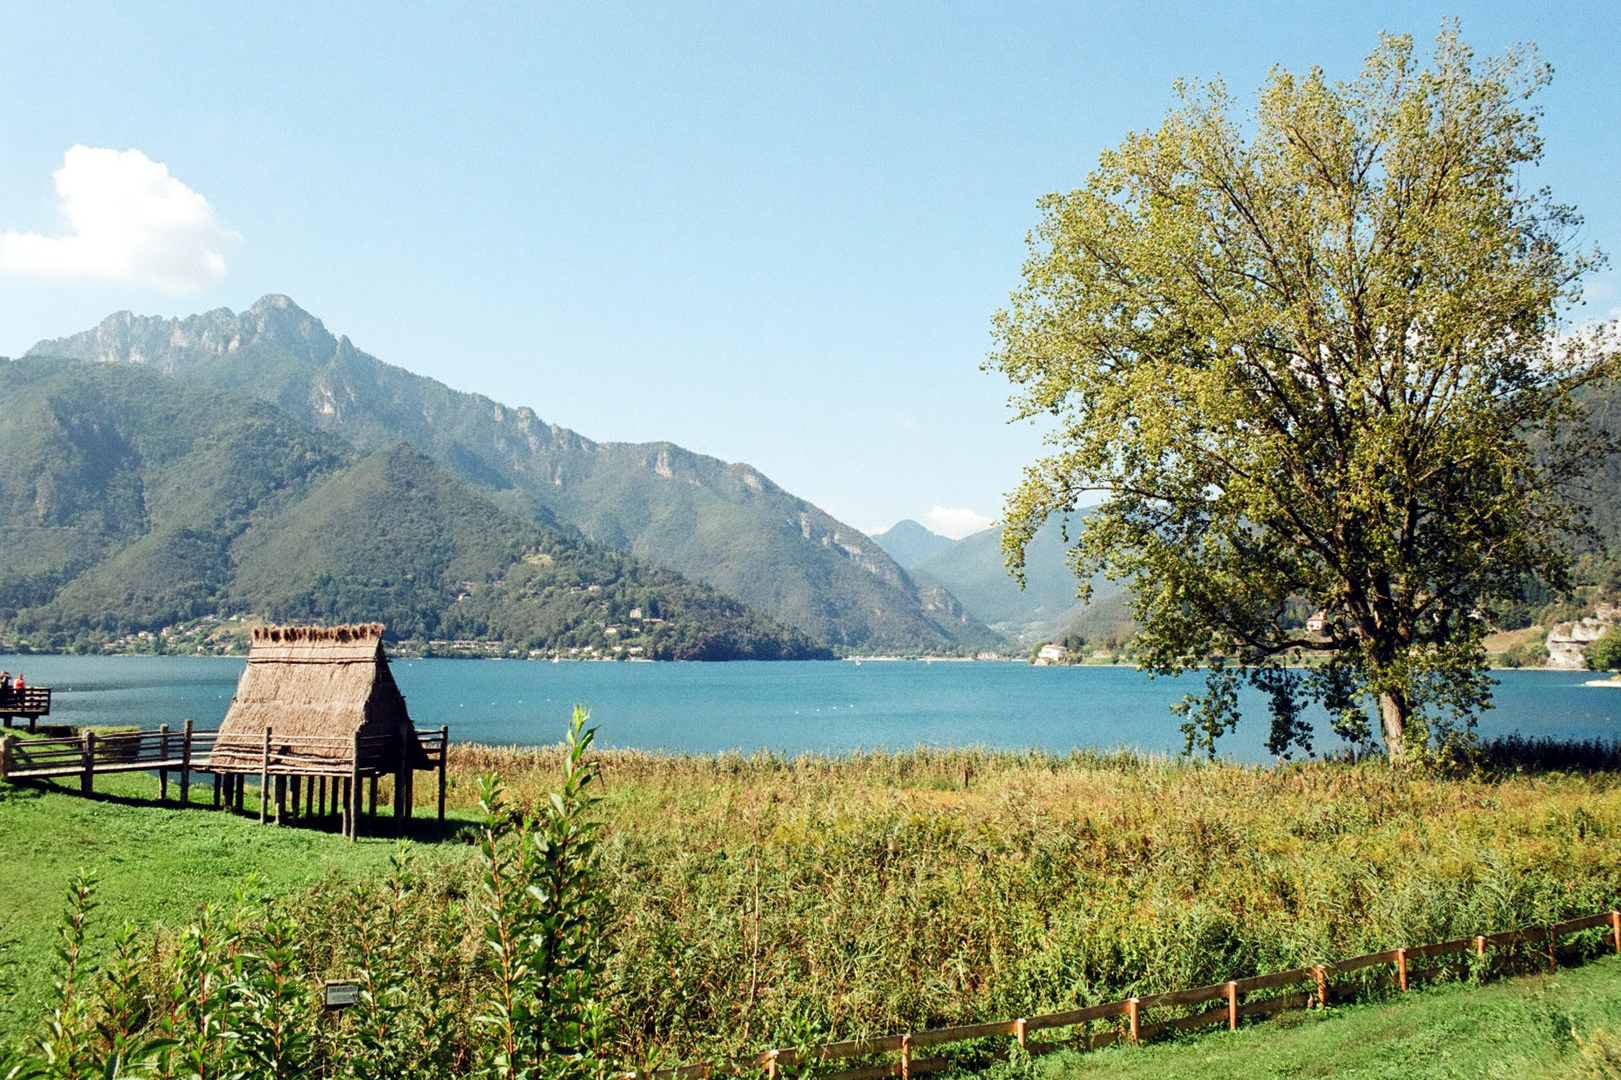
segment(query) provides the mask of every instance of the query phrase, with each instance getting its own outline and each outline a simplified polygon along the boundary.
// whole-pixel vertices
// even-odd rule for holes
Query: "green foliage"
[[[1231,1032],[1212,1030],[1184,1040],[1157,1040],[1139,1047],[1111,1048],[1091,1053],[1064,1052],[1035,1060],[1038,1080],[1228,1080],[1235,1077],[1353,1077],[1359,1080],[1446,1080],[1511,1077],[1523,1080],[1614,1080],[1619,1042],[1607,1033],[1621,1027],[1621,961],[1608,957],[1581,968],[1475,986],[1435,986],[1367,1003],[1333,1005],[1329,1010],[1286,1012],[1273,1020]]]
[[[1550,655],[1544,640],[1521,642],[1509,648],[1503,655],[1501,659],[1504,666],[1512,668],[1540,666],[1548,660]]]
[[[588,817],[597,800],[586,791],[596,777],[596,764],[585,757],[595,736],[586,710],[576,705],[566,737],[562,789],[551,794],[534,815],[516,818],[505,808],[500,780],[491,774],[480,778],[480,807],[484,817],[479,838],[484,921],[481,939],[493,973],[491,990],[476,1020],[495,1036],[486,1042],[485,1072],[509,1080],[535,1076],[589,1075],[603,1040],[599,987],[607,914],[594,837],[598,825]]]
[[[86,921],[93,908],[94,874],[80,873],[69,883],[67,904],[58,928],[57,967],[51,1011],[46,1021],[46,1033],[38,1042],[39,1068],[45,1075],[63,1080],[75,1080],[92,1075],[95,1070],[91,1042],[94,1001],[90,989],[96,970],[86,962],[85,949],[87,928]]]
[[[1562,587],[1585,512],[1569,498],[1574,484],[1612,445],[1577,398],[1618,369],[1606,337],[1563,333],[1560,317],[1599,258],[1573,248],[1578,217],[1520,179],[1543,152],[1530,97],[1549,77],[1527,49],[1481,61],[1447,28],[1423,68],[1408,38],[1386,37],[1356,82],[1333,85],[1320,73],[1273,72],[1252,116],[1244,116],[1221,84],[1177,86],[1182,102],[1160,127],[1107,152],[1082,189],[1045,198],[1021,288],[995,323],[998,346],[986,363],[1019,385],[1018,416],[1055,415],[1054,453],[1031,468],[1007,507],[1004,544],[1015,563],[1047,517],[1073,512],[1082,493],[1103,490],[1108,499],[1086,517],[1072,560],[1083,580],[1099,572],[1132,588],[1143,665],[1154,672],[1180,672],[1218,654],[1253,672],[1298,649],[1336,656],[1335,690],[1378,707],[1386,750],[1396,760],[1422,755],[1431,727],[1441,742],[1465,734],[1488,698],[1482,613],[1518,601],[1527,578]],[[1308,634],[1291,615],[1301,602],[1326,613],[1323,631]]]
[[[1621,670],[1621,628],[1611,627],[1587,647],[1584,654],[1587,665],[1591,671],[1614,671]]]
[[[99,1075],[119,1030],[130,1047],[150,1036],[175,1042],[125,1056],[127,1070],[178,1078],[264,1074],[267,1061],[308,1061],[307,1075],[405,1077],[503,1072],[491,1002],[508,999],[498,967],[511,956],[513,1070],[536,1067],[541,1042],[569,1052],[537,1066],[546,1076],[608,1070],[610,1062],[664,1062],[1017,1016],[1320,962],[1374,950],[1552,921],[1614,907],[1621,896],[1621,777],[1614,745],[1495,744],[1433,776],[1381,762],[1304,762],[1267,769],[1094,752],[1065,755],[938,750],[790,758],[587,752],[579,719],[572,744],[530,752],[459,746],[453,760],[452,829],[491,844],[398,846],[117,801],[91,805],[103,843],[87,848],[109,863],[102,911],[138,901],[145,943],[123,964],[117,944],[81,934],[75,983],[86,998],[72,1031]],[[63,825],[86,800],[37,793],[0,802],[0,851],[13,881],[34,882],[38,865],[62,857]],[[227,862],[247,848],[278,880],[237,890],[243,864],[173,863],[182,825],[208,838],[197,850]],[[363,1004],[337,1015],[319,1012],[310,992],[326,977],[360,981]],[[195,915],[160,894],[176,875],[209,881],[215,901]],[[507,788],[475,822],[466,816],[477,776],[500,771]],[[375,874],[310,879],[308,865],[336,854]],[[40,987],[6,1014],[33,1022],[61,997]],[[1535,950],[1496,955],[1493,972],[1545,965]],[[1576,958],[1612,948],[1597,930],[1570,941]],[[150,797],[154,780],[132,776],[125,791]],[[127,875],[155,871],[156,889]]]
[[[522,520],[407,446],[391,445],[359,460],[339,441],[303,427],[261,401],[179,384],[144,369],[40,360],[0,364],[0,566],[0,620],[36,650],[91,651],[133,633],[244,611],[283,621],[383,621],[397,638],[490,637],[521,651],[638,655],[667,659],[795,659],[828,656],[827,649],[712,589],[555,527]],[[652,620],[609,634],[639,604]]]
[[[483,786],[486,808],[480,864],[484,900],[474,912],[423,882],[405,851],[397,850],[382,882],[327,886],[303,897],[263,898],[255,878],[239,889],[233,910],[205,904],[188,925],[147,942],[126,927],[114,940],[112,956],[99,972],[86,951],[94,878],[76,876],[58,930],[56,979],[35,1056],[6,1049],[6,1075],[54,1080],[132,1075],[193,1080],[341,1075],[375,1080],[478,1071],[507,1078],[606,1076],[604,1015],[600,1003],[607,910],[595,838],[593,736],[585,711],[577,708],[566,735],[561,784],[530,812],[507,811],[493,780]],[[314,996],[315,977],[336,969],[359,978],[361,999],[347,1017],[328,1018]],[[464,914],[480,920],[484,965],[467,962],[463,949],[471,931]]]
[[[898,566],[865,536],[780,488],[745,464],[723,462],[668,443],[595,443],[567,429],[544,423],[529,408],[511,408],[384,363],[353,348],[283,296],[266,296],[239,317],[221,309],[184,320],[135,320],[123,313],[102,324],[150,368],[172,371],[176,382],[257,396],[308,426],[330,432],[366,455],[405,442],[519,517],[569,530],[701,582],[814,639],[837,647],[917,653],[959,652],[997,643],[997,636],[950,605],[932,604]],[[103,359],[106,338],[92,332],[36,346],[29,354]],[[210,341],[234,341],[230,351],[211,348]],[[49,567],[35,575],[48,584]]]

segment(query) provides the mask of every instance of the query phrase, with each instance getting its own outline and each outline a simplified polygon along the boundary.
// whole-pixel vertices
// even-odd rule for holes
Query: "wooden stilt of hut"
[[[357,837],[364,800],[362,786],[370,782],[370,814],[376,815],[378,777],[394,777],[396,831],[403,832],[410,817],[415,771],[438,769],[440,782],[440,816],[442,820],[446,730],[418,734],[385,657],[381,623],[332,627],[256,627],[247,664],[205,768],[223,777],[227,803],[242,808],[244,778],[259,776],[261,822],[273,813],[278,822],[301,816],[337,818],[347,836]]]

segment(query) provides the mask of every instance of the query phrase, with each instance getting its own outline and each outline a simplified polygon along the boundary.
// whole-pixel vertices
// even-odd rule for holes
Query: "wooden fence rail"
[[[44,686],[26,686],[21,692],[10,686],[0,686],[0,719],[6,728],[12,728],[14,718],[22,718],[28,721],[30,732],[34,731],[39,718],[51,712],[52,688]]]
[[[189,802],[192,772],[215,772],[215,806],[221,805],[220,769],[210,767],[210,756],[218,750],[254,760],[261,778],[261,820],[267,815],[270,780],[275,780],[277,821],[285,801],[284,783],[289,776],[309,780],[309,809],[313,809],[315,779],[320,778],[322,807],[327,805],[327,781],[332,781],[332,804],[336,806],[338,781],[345,781],[344,828],[351,837],[361,809],[359,765],[362,755],[399,750],[401,762],[411,760],[408,733],[364,737],[300,735],[276,740],[271,730],[252,734],[229,734],[195,728],[189,720],[176,730],[165,724],[156,729],[20,739],[13,734],[0,735],[0,780],[17,781],[78,776],[82,793],[93,793],[95,775],[124,772],[157,771],[160,783],[160,799],[168,799],[169,772],[179,772],[182,802]],[[413,759],[438,773],[437,808],[439,821],[444,821],[447,783],[448,727],[414,732],[423,756]],[[414,799],[414,768],[397,772],[396,829],[405,829]],[[231,768],[226,778],[234,791],[237,808],[241,809],[241,769]],[[377,776],[369,774],[371,814],[377,816]]]
[[[942,1058],[913,1058],[913,1050],[994,1037],[1010,1037],[1031,1054],[1062,1048],[1093,1049],[1123,1042],[1135,1044],[1158,1035],[1224,1023],[1235,1030],[1241,1018],[1329,1004],[1333,979],[1370,968],[1391,964],[1395,970],[1380,979],[1405,991],[1410,980],[1443,970],[1410,971],[1409,961],[1471,952],[1484,961],[1489,949],[1510,949],[1530,942],[1546,946],[1549,967],[1556,965],[1555,948],[1559,938],[1604,927],[1615,950],[1621,954],[1621,912],[1609,911],[1553,924],[1360,955],[1329,963],[1028,1017],[829,1043],[814,1047],[771,1049],[745,1059],[710,1060],[672,1068],[620,1074],[620,1080],[701,1080],[708,1077],[741,1075],[761,1069],[773,1080],[780,1069],[833,1060],[898,1053],[898,1061],[821,1074],[817,1080],[870,1080],[928,1074],[948,1070],[956,1063]],[[1074,1027],[1124,1018],[1126,1024],[1098,1032],[1082,1030],[1060,1041],[1045,1043],[1029,1040],[1031,1032]],[[1196,1014],[1144,1023],[1145,1012],[1190,1006],[1218,1000],[1222,1005]],[[1309,988],[1244,1002],[1245,995],[1304,985]],[[1008,1050],[993,1055],[1005,1059]]]

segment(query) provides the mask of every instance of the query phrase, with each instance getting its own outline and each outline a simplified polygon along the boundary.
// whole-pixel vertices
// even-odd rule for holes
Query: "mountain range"
[[[918,582],[936,583],[959,599],[967,609],[1009,640],[1025,647],[1061,638],[1084,639],[1101,644],[1111,638],[1123,642],[1133,631],[1123,588],[1099,577],[1090,604],[1083,604],[1076,596],[1077,582],[1068,564],[1062,531],[1055,522],[1043,527],[1027,547],[1023,588],[1008,572],[1001,546],[1001,528],[993,527],[956,540],[935,534],[917,521],[904,520],[874,537]]]
[[[826,657],[828,649],[711,588],[579,536],[573,529],[518,517],[406,444],[397,443],[365,453],[248,395],[184,385],[143,367],[35,359],[0,362],[0,625],[34,649],[91,648],[122,635],[240,611],[281,620],[386,621],[394,638],[496,638],[516,648],[554,654],[689,659]]]
[[[702,584],[750,612],[759,633],[797,632],[796,638],[774,637],[786,652],[825,646],[846,652],[966,653],[1001,644],[1003,639],[976,617],[937,578],[914,578],[875,541],[776,485],[750,465],[724,462],[669,443],[600,443],[540,418],[533,410],[462,392],[369,356],[284,296],[270,295],[240,314],[221,309],[178,320],[117,313],[85,333],[39,343],[9,369],[15,382],[48,357],[80,362],[83,373],[118,369],[155,377],[179,401],[192,391],[228,396],[234,408],[294,431],[348,469],[378,453],[408,447],[508,519],[628,556],[642,572],[671,571],[688,586]],[[129,554],[106,536],[131,537],[129,545],[165,549],[177,564],[191,533],[140,518],[135,490],[146,483],[140,466],[109,466],[105,528],[76,537],[74,555],[58,565],[17,538],[18,576],[15,611],[66,604],[118,570],[110,566],[92,574],[102,559]],[[271,535],[254,526],[229,541],[214,537],[205,591],[229,578],[232,597],[248,597],[244,589],[271,589],[275,575],[245,554],[259,538]],[[99,469],[100,451],[80,448],[84,469]],[[316,604],[327,586],[305,581],[303,594]],[[26,500],[27,490],[0,486],[0,499]],[[276,534],[277,551],[298,549],[288,533]],[[322,520],[341,533],[341,514],[334,509]],[[309,499],[322,491],[312,475],[296,482],[311,484]],[[120,482],[131,492],[122,504],[113,496]],[[90,574],[78,591],[71,587],[79,574]],[[69,378],[69,368],[57,367],[53,377]],[[417,587],[393,583],[396,594]],[[267,603],[272,592],[250,593]]]

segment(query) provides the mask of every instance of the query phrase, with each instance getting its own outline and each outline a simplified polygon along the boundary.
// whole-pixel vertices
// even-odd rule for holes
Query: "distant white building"
[[[1320,633],[1326,628],[1326,613],[1320,610],[1307,620],[1306,625],[1306,631],[1313,633]]]
[[[1039,666],[1044,666],[1065,661],[1068,655],[1068,649],[1064,646],[1056,644],[1045,644],[1040,650],[1034,663]]]

